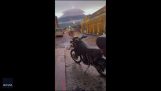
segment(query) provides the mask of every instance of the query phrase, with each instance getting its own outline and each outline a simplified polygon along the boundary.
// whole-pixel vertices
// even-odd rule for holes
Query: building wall
[[[100,35],[104,33],[106,30],[105,31],[106,21],[106,13],[105,9],[107,8],[104,7],[94,13],[90,16],[88,16],[84,17],[84,18],[81,23],[81,32],[83,33],[92,34],[96,34]]]

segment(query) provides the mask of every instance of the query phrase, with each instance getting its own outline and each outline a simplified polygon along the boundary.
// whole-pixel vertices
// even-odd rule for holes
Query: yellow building
[[[91,15],[89,15],[85,17],[84,18],[81,23],[81,31],[82,33],[91,34],[95,34],[100,35],[104,33],[105,31],[106,33],[106,6],[104,6],[104,7],[100,9]]]

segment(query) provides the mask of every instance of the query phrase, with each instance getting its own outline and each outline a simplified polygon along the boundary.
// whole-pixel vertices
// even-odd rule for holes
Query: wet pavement
[[[55,80],[57,85],[56,86],[55,91],[64,91],[62,90],[71,91],[106,91],[106,78],[102,78],[97,71],[93,66],[90,66],[88,70],[87,71],[85,70],[89,67],[86,65],[85,66],[82,62],[80,65],[75,63],[72,59],[70,55],[70,50],[68,50],[69,44],[70,46],[69,40],[70,42],[70,37],[66,34],[65,33],[64,37],[60,37],[55,39],[55,45],[56,51],[55,53],[56,57],[55,62],[55,66],[56,74],[55,72],[56,77]],[[83,40],[91,47],[97,47],[95,43],[95,38],[96,40],[97,36],[90,36],[87,38]]]
[[[96,69],[92,66],[91,65],[87,71],[85,70],[89,67],[86,65],[85,66],[82,62],[80,65],[75,63],[70,56],[70,50],[66,50],[65,58],[66,60],[65,59],[66,65],[65,63],[66,68],[66,72],[67,84],[67,88],[68,90],[72,90],[76,91],[78,90],[75,90],[79,88],[84,90],[85,91],[106,91],[106,78],[104,78],[100,77],[100,76]]]
[[[64,48],[57,48],[55,51],[56,55],[55,56],[55,65],[56,63],[55,68],[55,88],[57,91],[61,91],[66,90],[66,82],[65,69],[65,65],[64,52]]]

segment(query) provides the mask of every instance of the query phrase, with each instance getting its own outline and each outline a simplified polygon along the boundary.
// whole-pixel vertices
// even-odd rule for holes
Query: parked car
[[[63,33],[63,29],[59,28],[58,27],[55,31],[55,36],[58,37],[63,37],[64,31]]]

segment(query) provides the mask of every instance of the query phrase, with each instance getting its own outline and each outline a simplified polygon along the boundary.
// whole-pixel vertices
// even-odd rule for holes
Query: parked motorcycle
[[[98,72],[101,76],[106,76],[106,60],[107,59],[103,58],[103,54],[101,50],[99,49],[94,49],[88,48],[86,44],[82,41],[82,39],[88,37],[86,36],[81,36],[83,37],[78,38],[80,37],[75,37],[71,40],[73,41],[70,41],[72,49],[70,53],[70,54],[72,58],[76,63],[80,64],[80,62],[82,62],[86,65],[88,65],[88,68],[86,69],[88,69],[90,65],[95,67]]]

